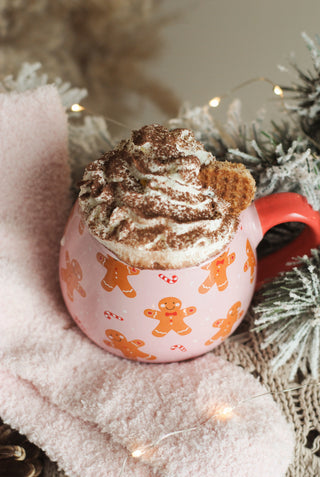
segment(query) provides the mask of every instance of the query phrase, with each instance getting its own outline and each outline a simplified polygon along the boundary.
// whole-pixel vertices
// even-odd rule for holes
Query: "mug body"
[[[239,325],[248,308],[255,288],[257,261],[255,248],[261,237],[257,213],[253,205],[242,213],[239,226],[234,238],[222,252],[200,265],[183,269],[159,270],[137,269],[123,262],[91,235],[80,214],[77,201],[69,218],[61,243],[60,260],[60,284],[65,303],[72,317],[85,334],[99,346],[116,355],[139,361],[152,362],[167,362],[184,360],[206,353],[224,341]]]

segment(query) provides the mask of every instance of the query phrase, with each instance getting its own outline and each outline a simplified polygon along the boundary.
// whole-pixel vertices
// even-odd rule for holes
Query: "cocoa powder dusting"
[[[195,264],[183,262],[183,251],[190,257],[190,248],[196,250],[197,261],[206,259],[208,253],[225,246],[234,234],[238,223],[238,217],[232,210],[236,208],[228,201],[227,193],[217,193],[218,187],[214,187],[213,170],[222,174],[222,170],[216,167],[217,162],[211,154],[205,151],[202,145],[196,141],[192,132],[185,129],[169,130],[159,125],[149,125],[133,132],[129,140],[121,142],[117,148],[91,164],[85,169],[79,196],[80,209],[91,233],[121,258],[126,258],[130,251],[132,259],[131,265],[154,269],[156,263],[161,269],[168,259],[161,262],[161,257],[172,256],[173,268]],[[175,265],[175,257],[181,257],[177,261]],[[234,182],[229,193],[230,198]],[[151,257],[156,253],[156,259]]]

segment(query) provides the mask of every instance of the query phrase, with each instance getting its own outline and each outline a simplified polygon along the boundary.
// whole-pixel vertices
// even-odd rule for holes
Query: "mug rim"
[[[228,249],[238,233],[242,224],[242,212],[239,217],[239,221],[236,229],[232,237],[228,243],[219,251],[215,253],[209,257],[205,260],[193,265],[182,267],[173,267],[153,268],[149,268],[141,267],[133,265],[119,257],[115,251],[109,249],[96,235],[95,237],[86,223],[82,218],[82,220],[86,231],[93,241],[109,253],[120,262],[134,269],[142,271],[158,272],[158,273],[166,271],[178,272],[180,270],[190,270],[200,268],[205,265],[211,262],[223,254]],[[79,207],[80,214],[81,216],[81,210]]]

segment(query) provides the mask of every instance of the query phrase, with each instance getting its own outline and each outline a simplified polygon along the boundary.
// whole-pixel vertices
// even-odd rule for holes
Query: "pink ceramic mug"
[[[99,346],[119,356],[146,362],[168,362],[188,359],[205,353],[218,345],[237,328],[248,308],[256,286],[285,268],[287,262],[291,257],[304,254],[320,244],[320,216],[301,195],[290,193],[282,193],[268,196],[257,200],[241,214],[241,220],[235,237],[221,253],[200,265],[183,269],[161,270],[137,269],[121,261],[90,234],[81,217],[77,201],[71,214],[61,241],[60,264],[60,280],[63,297],[70,314],[85,334]],[[275,225],[290,222],[304,222],[308,226],[294,242],[259,262],[259,273],[257,274],[256,248],[266,231]]]

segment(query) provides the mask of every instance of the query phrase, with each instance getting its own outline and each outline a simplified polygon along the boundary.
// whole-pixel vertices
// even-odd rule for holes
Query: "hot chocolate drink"
[[[240,212],[249,205],[253,198],[255,189],[254,180],[243,165],[217,161],[194,137],[193,133],[186,129],[169,130],[159,125],[150,125],[133,132],[130,139],[122,141],[117,148],[87,166],[81,184],[79,200],[82,215],[92,235],[122,260],[135,267],[150,269],[164,269],[189,267],[203,262],[224,249],[232,239],[238,227]]]

